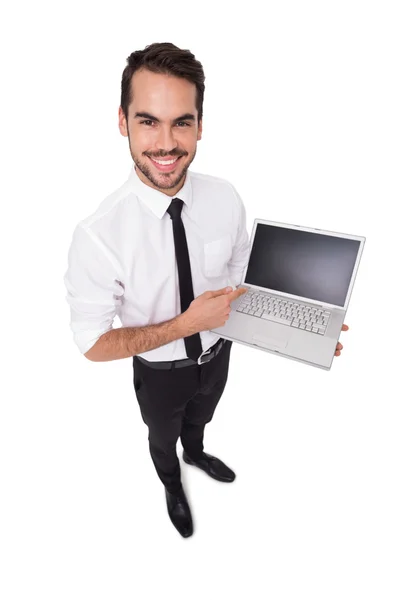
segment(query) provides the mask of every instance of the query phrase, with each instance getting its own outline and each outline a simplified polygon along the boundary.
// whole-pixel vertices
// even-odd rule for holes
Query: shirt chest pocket
[[[226,235],[220,238],[204,243],[204,267],[205,275],[209,277],[217,277],[226,274],[227,270],[227,266],[232,254],[232,247],[230,235]]]

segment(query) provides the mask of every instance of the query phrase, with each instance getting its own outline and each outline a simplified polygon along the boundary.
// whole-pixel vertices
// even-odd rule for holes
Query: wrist
[[[188,318],[187,311],[176,317],[176,323],[178,327],[178,330],[180,338],[188,337],[188,336],[192,335],[197,332],[193,326]]]

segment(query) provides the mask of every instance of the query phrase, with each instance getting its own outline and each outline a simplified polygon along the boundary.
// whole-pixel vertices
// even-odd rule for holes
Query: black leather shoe
[[[217,458],[203,452],[202,458],[198,460],[192,460],[184,450],[183,453],[183,460],[188,464],[196,466],[203,470],[211,477],[222,482],[232,482],[236,478],[235,473],[220,460]]]
[[[181,535],[186,538],[192,535],[193,531],[193,524],[189,505],[183,489],[183,487],[180,492],[173,494],[169,492],[165,489],[168,513],[173,524]]]

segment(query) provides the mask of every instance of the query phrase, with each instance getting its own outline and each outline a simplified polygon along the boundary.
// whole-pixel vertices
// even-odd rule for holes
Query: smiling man
[[[226,483],[234,481],[235,473],[219,459],[203,451],[204,428],[211,420],[227,381],[232,342],[221,338],[210,330],[223,326],[229,317],[230,304],[246,290],[229,287],[239,285],[248,260],[249,245],[244,204],[235,188],[227,180],[189,170],[202,134],[204,75],[202,66],[190,51],[181,49],[170,43],[156,43],[129,55],[122,77],[119,130],[128,140],[133,163],[129,177],[121,187],[105,198],[95,212],[81,221],[75,229],[68,257],[68,270],[64,278],[71,311],[71,329],[80,352],[90,360],[98,362],[133,357],[133,384],[143,420],[148,428],[149,449],[157,474],[164,486],[169,517],[181,535],[186,538],[194,532],[191,513],[181,481],[180,465],[176,450],[177,440],[181,439],[184,461],[201,469],[214,479]],[[122,328],[113,328],[114,316],[120,317]],[[135,479],[137,489],[143,494],[141,480]]]
[[[196,101],[196,87],[187,80],[145,70],[133,73],[130,90],[134,90],[131,104],[128,108],[127,118],[122,108],[119,109],[119,127],[122,135],[128,136],[131,154],[141,181],[155,189],[163,190],[170,196],[174,196],[181,188],[188,169],[196,154],[197,141],[201,139],[202,127],[197,118]],[[189,106],[191,112],[186,112]],[[173,111],[171,116],[171,105]]]
[[[147,68],[139,68],[131,73],[125,71],[126,76],[122,83],[121,105],[119,109],[119,127],[121,134],[129,138],[129,147],[140,180],[154,189],[163,190],[168,196],[175,196],[182,186],[189,167],[196,155],[197,142],[202,138],[202,109],[204,89],[204,76],[200,63],[194,60],[191,65],[186,59],[187,76],[191,75],[190,79],[175,76],[167,71],[147,64]],[[130,74],[130,84],[127,90],[124,85]],[[171,48],[170,60],[173,61],[174,47]],[[153,48],[164,45],[152,45]]]

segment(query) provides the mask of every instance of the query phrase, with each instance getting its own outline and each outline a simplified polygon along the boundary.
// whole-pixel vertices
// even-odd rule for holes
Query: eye
[[[189,123],[182,121],[180,122],[178,122],[177,125],[182,124],[183,124],[183,125],[188,127],[189,125]]]
[[[155,121],[149,120],[143,120],[145,121],[140,121],[140,124],[150,125]]]

